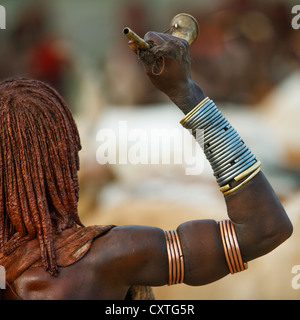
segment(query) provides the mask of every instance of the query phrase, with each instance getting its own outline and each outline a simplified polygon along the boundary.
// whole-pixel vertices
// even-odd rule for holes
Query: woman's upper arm
[[[164,231],[160,228],[141,226],[122,226],[115,228],[109,232],[109,236],[101,248],[105,247],[105,261],[110,269],[110,276],[119,282],[129,286],[134,285],[144,285],[157,286],[166,285],[168,282],[169,271],[168,266],[168,256]],[[184,283],[192,285],[199,285],[208,283],[216,280],[228,274],[228,270],[225,260],[217,224],[214,220],[197,220],[181,224],[177,229],[183,253],[185,274]]]
[[[106,241],[101,244],[102,256],[105,256],[103,263],[110,269],[109,275],[119,282],[129,286],[134,285],[145,285],[158,286],[167,284],[168,266],[164,232],[159,228],[143,226],[126,225],[112,229],[106,237]]]

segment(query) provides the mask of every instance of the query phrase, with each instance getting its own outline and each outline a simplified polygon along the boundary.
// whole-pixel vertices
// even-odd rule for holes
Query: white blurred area
[[[16,73],[48,80],[62,93],[69,103],[79,128],[83,148],[80,154],[81,161],[79,213],[85,225],[102,224],[132,224],[156,226],[167,230],[175,228],[184,221],[205,218],[220,220],[226,218],[226,205],[207,161],[203,161],[203,172],[198,175],[186,175],[186,164],[116,164],[98,165],[96,156],[100,143],[96,139],[99,130],[110,128],[118,132],[120,121],[126,121],[129,130],[142,129],[149,133],[153,127],[159,126],[170,129],[182,130],[179,122],[184,115],[149,84],[140,63],[127,46],[127,41],[120,32],[126,24],[142,36],[148,30],[164,31],[174,15],[180,12],[188,12],[198,17],[201,31],[199,41],[191,47],[192,67],[195,80],[200,83],[206,93],[219,107],[262,163],[262,169],[277,193],[294,225],[294,232],[291,238],[273,252],[250,263],[248,271],[232,276],[228,276],[214,283],[201,287],[191,287],[184,285],[154,288],[157,299],[300,299],[300,291],[292,288],[292,267],[300,264],[300,125],[300,70],[299,66],[300,50],[300,31],[291,31],[290,12],[293,1],[227,1],[197,1],[163,1],[121,1],[84,1],[55,0],[46,14],[53,24],[45,28],[42,41],[32,30],[42,30],[34,24],[29,27],[31,19],[40,26],[39,11],[33,16],[22,18],[14,31],[0,39],[6,46],[0,45],[0,78]],[[22,1],[10,0],[11,11],[7,4],[8,22],[24,13]],[[176,144],[158,144],[149,140],[149,150],[160,154],[162,149],[169,149],[172,156],[178,152]],[[38,8],[46,1],[31,1],[33,7]],[[48,60],[38,59],[42,53],[47,53]],[[44,45],[45,39],[47,44],[52,43],[52,48]],[[260,34],[259,25],[266,31]]]

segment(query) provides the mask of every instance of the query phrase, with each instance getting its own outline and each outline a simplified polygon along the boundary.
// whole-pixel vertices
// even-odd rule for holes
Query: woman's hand
[[[152,83],[156,88],[164,93],[185,113],[189,112],[192,109],[205,97],[200,87],[191,79],[189,49],[189,45],[187,41],[173,36],[169,34],[153,32],[149,32],[145,35],[144,40],[151,44],[151,48],[147,50],[138,50],[137,53],[144,66],[147,75]]]

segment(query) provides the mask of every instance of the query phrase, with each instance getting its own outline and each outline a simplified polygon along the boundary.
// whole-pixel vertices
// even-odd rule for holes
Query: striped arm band
[[[202,101],[179,122],[187,129],[191,130],[197,141],[199,142],[204,140],[204,152],[206,157],[210,163],[221,191],[226,195],[236,190],[255,176],[260,170],[261,163],[256,158],[246,145],[237,132],[218,109],[213,101],[207,97]],[[231,186],[232,181],[240,182],[237,186],[237,182]]]

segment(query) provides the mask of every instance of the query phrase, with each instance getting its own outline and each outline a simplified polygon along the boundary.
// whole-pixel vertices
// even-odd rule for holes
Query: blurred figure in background
[[[290,6],[283,2],[271,2],[231,0],[212,7],[208,10],[202,11],[195,15],[198,19],[200,30],[199,39],[191,50],[191,56],[195,69],[194,73],[197,80],[207,79],[206,90],[220,101],[227,101],[244,104],[256,104],[262,99],[295,68],[299,68],[299,54],[291,41],[295,34],[291,26]]]
[[[66,80],[70,81],[74,86],[75,82],[69,75],[73,68],[73,62],[71,54],[63,44],[58,35],[52,32],[51,23],[51,10],[43,3],[31,3],[28,7],[26,4],[21,12],[17,17],[17,20],[12,30],[8,30],[11,34],[4,46],[0,55],[0,78],[2,79],[16,75],[16,74],[45,81],[68,97],[69,95],[70,83],[67,85]],[[73,109],[73,112],[78,111]]]

